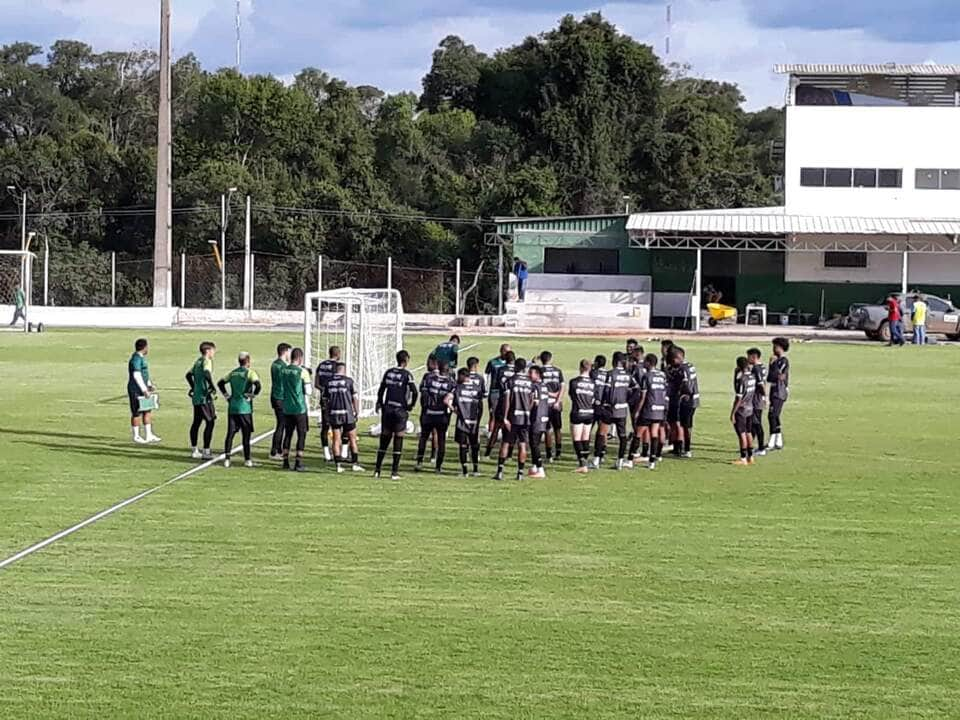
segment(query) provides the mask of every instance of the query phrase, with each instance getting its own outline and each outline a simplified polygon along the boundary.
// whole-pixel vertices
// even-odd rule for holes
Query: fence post
[[[440,301],[439,314],[443,314],[445,303],[444,292],[443,271],[439,271],[439,297]]]
[[[503,245],[501,239],[498,244],[498,315],[502,316],[503,314],[504,286],[503,267]]]
[[[461,259],[457,258],[456,262],[455,301],[455,315],[459,317],[461,314]]]
[[[317,286],[317,291],[321,293],[323,288],[322,275],[322,266],[323,262],[322,259],[322,255],[318,255],[317,266],[318,281]]]
[[[49,303],[48,301],[49,259],[49,245],[45,237],[44,261],[43,282],[43,305],[48,307]]]
[[[111,305],[116,306],[116,253],[112,251],[111,256]]]
[[[392,288],[392,274],[393,270],[392,261],[392,256],[387,258],[387,269],[386,288],[390,291]]]
[[[249,261],[250,276],[249,293],[249,311],[253,312],[254,304],[254,292],[255,284],[254,280],[255,276],[255,255],[250,252]]]
[[[251,198],[248,194],[246,198],[245,229],[244,277],[243,280],[243,307],[249,312],[252,308],[252,270],[251,266],[252,224]]]
[[[180,280],[180,307],[181,309],[185,308],[186,268],[186,254],[184,250],[181,255]]]

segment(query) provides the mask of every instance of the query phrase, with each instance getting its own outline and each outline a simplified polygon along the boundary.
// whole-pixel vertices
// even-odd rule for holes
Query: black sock
[[[404,436],[397,436],[394,438],[393,451],[392,475],[398,475],[400,463],[402,458],[402,453],[404,440]]]
[[[559,460],[561,453],[561,448],[562,442],[558,439],[556,439],[554,447],[554,458]]]
[[[650,453],[651,443],[647,442],[643,442],[641,450],[641,457],[645,457],[650,458]]]
[[[640,447],[641,443],[640,439],[635,435],[631,441],[629,453],[632,458],[635,455]]]
[[[747,451],[746,449],[741,447],[740,452],[741,459],[746,459],[747,455]]]
[[[379,447],[376,458],[375,471],[378,475],[381,472],[384,459],[391,440],[391,436],[385,433],[381,433]]]
[[[690,452],[692,443],[692,429],[687,429],[685,433],[684,442],[684,452]]]
[[[480,448],[479,443],[475,445],[471,446],[471,458],[473,469],[475,473],[479,471],[479,452]]]
[[[619,438],[619,452],[618,457],[621,461],[625,458],[627,449],[627,439],[625,435]]]
[[[505,459],[501,456],[498,460],[497,472],[498,474],[502,474],[504,466]]]
[[[467,456],[467,446],[463,445],[459,445],[459,457],[462,471],[463,475],[468,475]]]
[[[421,434],[419,440],[416,461],[417,466],[422,465],[424,456],[425,455],[426,445],[428,438],[426,434]]]
[[[351,448],[350,455],[350,460],[351,464],[356,465],[358,464],[358,452],[354,451]]]
[[[753,458],[753,449],[752,444],[747,448],[746,452],[748,460]]]
[[[662,452],[662,444],[659,438],[651,438],[649,459],[653,460],[657,460]]]
[[[519,461],[518,459],[518,477],[523,475],[524,473],[525,466],[525,462]]]

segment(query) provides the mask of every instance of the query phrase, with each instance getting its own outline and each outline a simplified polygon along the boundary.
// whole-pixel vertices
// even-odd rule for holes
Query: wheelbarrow
[[[727,323],[736,324],[738,316],[737,308],[717,303],[707,303],[708,318],[707,320],[709,327],[715,327],[721,323]]]

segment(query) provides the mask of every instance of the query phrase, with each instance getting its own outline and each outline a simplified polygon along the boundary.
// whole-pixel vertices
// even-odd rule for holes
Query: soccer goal
[[[32,276],[34,255],[28,251],[0,250],[0,305],[10,306],[10,318],[16,317],[18,325],[8,326],[9,318],[0,317],[0,327],[17,327],[22,322],[24,332],[29,330],[31,321],[30,312],[32,293]],[[22,300],[24,305],[22,318],[19,314],[13,315],[18,304],[18,295]]]
[[[376,396],[384,372],[395,364],[395,354],[402,348],[404,323],[402,299],[398,290],[341,288],[336,290],[309,293],[305,296],[304,347],[307,365],[314,371],[319,362],[328,356],[330,346],[340,346],[342,361],[346,364],[348,375],[353,378],[360,397],[361,416],[368,417],[375,413]]]

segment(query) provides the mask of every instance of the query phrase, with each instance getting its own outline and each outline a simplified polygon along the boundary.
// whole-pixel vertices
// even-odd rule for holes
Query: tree
[[[423,93],[420,99],[420,108],[434,112],[448,105],[454,108],[473,109],[477,88],[480,80],[481,70],[488,60],[487,56],[477,51],[474,46],[465,44],[461,38],[451,35],[443,39],[434,53],[431,69],[423,81]]]

